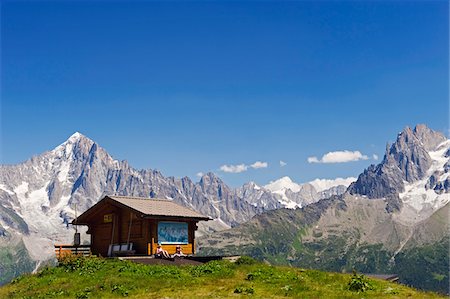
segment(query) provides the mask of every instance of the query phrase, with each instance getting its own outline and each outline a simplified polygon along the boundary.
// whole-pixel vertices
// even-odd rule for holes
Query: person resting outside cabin
[[[182,246],[178,245],[176,247],[176,251],[173,255],[173,257],[182,257],[187,256],[182,252],[181,247]]]
[[[158,257],[165,258],[170,258],[170,256],[168,252],[166,250],[162,249],[161,245],[159,243],[157,247],[156,254],[154,254]]]

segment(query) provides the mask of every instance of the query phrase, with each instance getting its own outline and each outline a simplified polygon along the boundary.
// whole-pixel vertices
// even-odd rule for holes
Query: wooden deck
[[[147,255],[137,255],[133,253],[120,255],[116,253],[111,255],[113,258],[117,258],[121,260],[127,260],[132,262],[145,264],[168,265],[198,265],[206,263],[213,260],[220,260],[224,259],[232,261],[236,261],[240,256],[200,256],[190,255],[183,257],[173,257],[168,259],[164,258],[156,258],[153,254]],[[92,255],[91,249],[91,245],[78,245],[80,246],[57,244],[59,245],[55,245],[55,250],[56,258],[59,259],[67,255],[79,255],[88,256]],[[186,244],[187,250],[192,244]],[[167,248],[169,249],[173,249],[176,247],[174,245],[173,248]],[[149,252],[151,247],[149,243]]]
[[[131,262],[144,264],[151,265],[178,265],[176,266],[183,265],[200,265],[204,263],[202,262],[193,260],[186,257],[181,258],[177,257],[168,259],[164,258],[156,258],[152,256],[137,256],[133,257],[129,256],[131,257],[118,257],[118,259],[123,260],[131,261]]]

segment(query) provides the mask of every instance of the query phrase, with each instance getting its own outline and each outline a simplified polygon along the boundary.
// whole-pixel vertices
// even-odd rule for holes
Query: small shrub
[[[398,290],[391,287],[388,287],[384,292],[384,294],[390,294],[395,295],[399,294],[399,291]]]
[[[113,285],[111,288],[111,292],[120,294],[124,297],[128,296],[129,292],[129,290],[125,287],[122,285]]]
[[[12,284],[16,284],[20,282],[23,278],[22,274],[21,276],[19,276],[13,279],[10,283]]]
[[[48,267],[46,267],[37,273],[37,276],[40,277],[47,275],[50,275],[55,273],[56,268],[54,267],[46,266]]]
[[[158,277],[159,278],[171,278],[169,279],[177,278],[181,278],[184,273],[182,272],[185,272],[180,269],[180,267],[172,266],[158,265],[154,265],[145,267],[144,265],[139,265],[142,266],[139,271],[138,269],[136,273],[142,273],[146,275],[150,276],[154,278]]]
[[[252,265],[257,263],[257,261],[251,257],[247,256],[242,256],[238,258],[238,259],[235,263],[238,265]]]
[[[46,297],[54,297],[67,295],[67,292],[61,289],[57,289],[59,290],[53,290],[49,291],[46,293]]]
[[[350,291],[359,292],[365,292],[365,291],[373,289],[373,287],[370,282],[365,275],[361,274],[357,274],[354,270],[352,277],[348,284],[348,288]]]
[[[105,263],[104,259],[95,257],[88,257],[72,255],[67,255],[61,258],[60,258],[58,267],[62,268],[67,272],[74,272],[78,271],[79,275],[92,274],[102,268]]]
[[[277,279],[279,278],[277,274],[272,267],[261,267],[252,272],[247,274],[246,280],[252,281],[253,280],[257,280],[265,282],[272,282]]]
[[[75,298],[78,299],[87,299],[89,298],[89,294],[82,291],[81,292],[77,292],[75,295]]]
[[[253,287],[248,287],[250,288],[240,286],[235,288],[234,293],[241,294],[254,294],[255,291],[254,291]]]
[[[285,285],[285,286],[281,288],[284,292],[286,297],[288,294],[292,289],[293,288],[289,285]]]
[[[85,288],[85,289],[76,293],[75,296],[76,299],[86,299],[90,298],[90,294],[92,291],[92,289],[88,287]],[[61,294],[64,295],[64,292]]]
[[[233,273],[233,271],[231,263],[227,261],[212,261],[205,264],[197,266],[192,267],[190,271],[191,275],[197,277],[208,275],[225,276],[227,276]]]

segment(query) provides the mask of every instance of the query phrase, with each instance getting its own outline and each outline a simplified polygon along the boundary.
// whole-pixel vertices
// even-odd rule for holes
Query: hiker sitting
[[[182,257],[187,256],[182,252],[181,247],[182,246],[178,245],[176,247],[176,251],[173,255],[173,257]]]
[[[159,244],[158,244],[155,256],[157,257],[164,258],[170,258],[170,256],[168,252],[166,250],[162,249],[161,245]]]

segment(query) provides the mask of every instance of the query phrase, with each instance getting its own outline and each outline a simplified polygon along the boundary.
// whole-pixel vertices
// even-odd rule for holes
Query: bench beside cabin
[[[85,225],[89,227],[87,233],[91,235],[91,254],[104,256],[123,255],[154,255],[158,243],[171,254],[175,253],[175,245],[181,245],[184,254],[195,254],[195,233],[198,221],[206,221],[212,219],[197,212],[177,204],[170,200],[117,196],[106,196],[71,222],[75,225]],[[119,248],[124,248],[128,249],[123,251]]]

